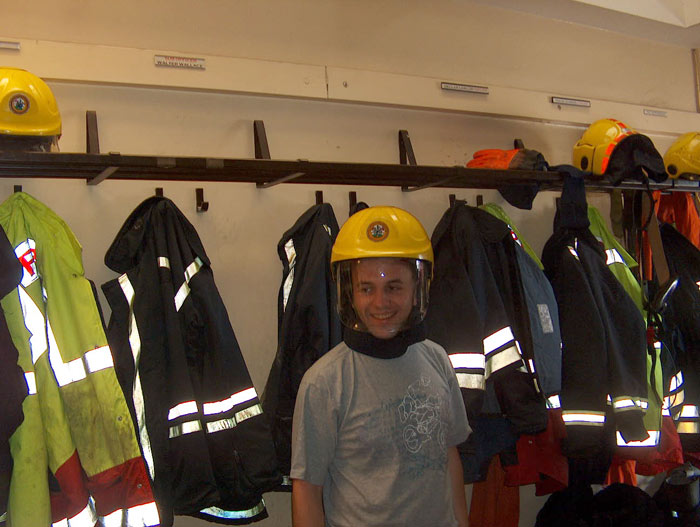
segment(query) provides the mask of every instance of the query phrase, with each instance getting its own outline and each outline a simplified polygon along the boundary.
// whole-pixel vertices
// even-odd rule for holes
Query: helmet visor
[[[355,330],[369,333],[379,338],[391,338],[401,331],[416,325],[424,319],[427,310],[431,271],[431,263],[424,260],[397,258],[365,258],[337,262],[334,267],[334,277],[336,281],[339,317],[344,325]]]

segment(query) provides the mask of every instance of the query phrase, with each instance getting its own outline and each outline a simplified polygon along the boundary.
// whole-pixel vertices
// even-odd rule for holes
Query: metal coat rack
[[[399,164],[324,162],[304,160],[272,160],[263,121],[254,121],[255,159],[236,159],[124,155],[112,152],[106,154],[100,153],[96,113],[89,110],[86,114],[86,153],[0,152],[0,178],[47,178],[85,179],[87,185],[97,185],[107,179],[122,180],[185,181],[210,182],[251,182],[263,190],[284,183],[320,185],[346,185],[395,186],[408,193],[429,188],[495,189],[514,183],[539,183],[541,191],[561,189],[563,175],[554,171],[499,170],[467,168],[463,166],[430,166],[418,164],[408,131],[398,131]],[[670,191],[700,191],[700,181],[670,180],[663,183],[650,183],[649,188]],[[602,179],[586,180],[586,189],[597,190],[623,189],[646,190],[646,186],[640,182],[624,181],[616,187]],[[207,210],[209,204],[203,200],[203,190],[197,194],[198,211]],[[317,196],[317,201],[323,202],[322,194]]]

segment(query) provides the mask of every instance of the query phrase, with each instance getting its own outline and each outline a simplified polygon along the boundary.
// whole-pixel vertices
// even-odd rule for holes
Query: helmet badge
[[[378,242],[385,240],[389,234],[389,229],[386,223],[379,221],[373,221],[369,226],[367,230],[367,236],[371,241]]]
[[[23,114],[27,112],[29,108],[29,99],[25,95],[21,94],[17,94],[12,97],[9,102],[10,108],[13,113],[18,114]]]

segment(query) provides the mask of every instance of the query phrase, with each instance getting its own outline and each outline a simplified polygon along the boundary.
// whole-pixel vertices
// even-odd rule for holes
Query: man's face
[[[373,336],[383,339],[390,339],[403,329],[414,305],[415,288],[416,282],[413,274],[407,263],[395,258],[367,258],[352,263],[353,305],[358,316]]]

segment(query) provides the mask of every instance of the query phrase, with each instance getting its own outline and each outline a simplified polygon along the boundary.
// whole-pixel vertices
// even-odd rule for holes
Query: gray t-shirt
[[[452,527],[457,525],[454,515],[451,483],[447,469],[447,448],[463,442],[470,432],[463,401],[453,368],[443,348],[430,340],[410,345],[404,355],[391,359],[375,358],[352,350],[343,342],[319,359],[305,374],[297,396],[293,424],[291,477],[323,486],[323,499],[327,527],[401,526]]]

